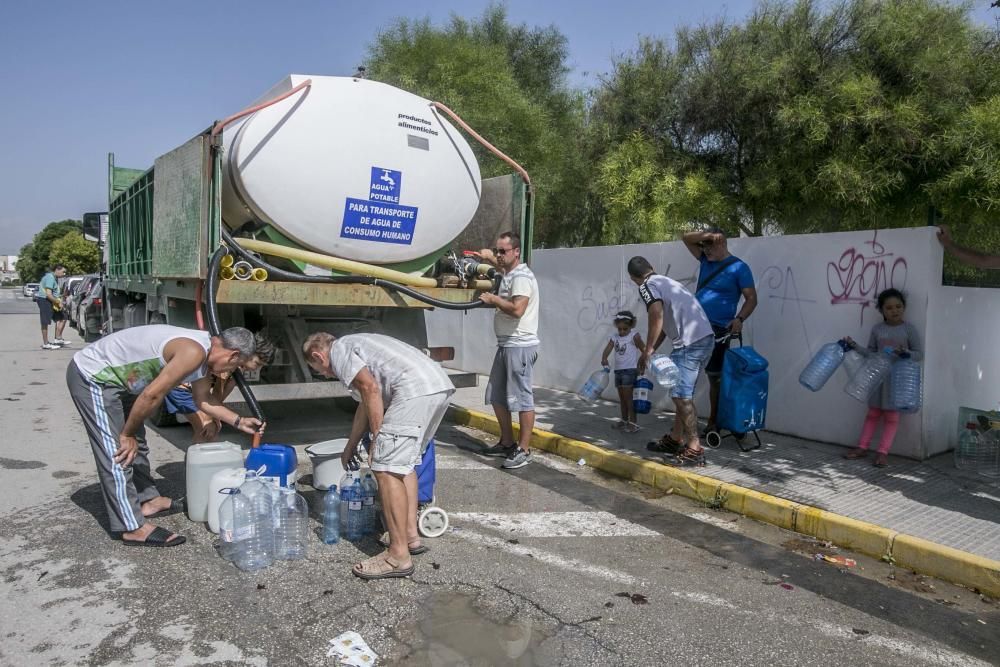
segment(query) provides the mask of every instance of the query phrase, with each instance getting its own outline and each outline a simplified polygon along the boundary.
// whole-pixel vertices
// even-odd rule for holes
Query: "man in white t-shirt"
[[[336,338],[327,332],[311,334],[303,344],[304,355],[311,368],[318,374],[341,380],[359,404],[342,458],[345,471],[350,466],[359,443],[366,434],[371,433],[370,466],[376,477],[388,532],[380,541],[388,550],[353,566],[353,574],[365,580],[409,577],[415,570],[411,556],[427,552],[428,548],[421,543],[417,525],[418,483],[415,468],[445,415],[455,388],[442,368],[419,350],[391,337],[378,334],[354,334]]]
[[[486,402],[492,405],[501,429],[500,442],[484,450],[487,455],[505,457],[502,467],[512,469],[523,467],[530,462],[530,441],[535,419],[532,379],[534,366],[538,357],[539,290],[534,274],[521,260],[521,243],[518,234],[507,232],[500,235],[493,250],[483,250],[480,256],[483,260],[494,264],[501,272],[502,278],[498,294],[485,293],[480,296],[483,302],[496,308],[494,327],[498,345],[486,391]],[[512,412],[519,414],[520,436],[515,444],[512,421]]]
[[[648,333],[638,366],[639,373],[644,373],[654,352],[668,336],[674,344],[669,358],[678,369],[678,379],[670,391],[676,410],[672,432],[646,446],[649,450],[661,453],[677,453],[673,463],[680,466],[705,466],[705,457],[698,433],[697,416],[693,399],[695,386],[700,372],[707,364],[714,348],[715,340],[711,324],[698,300],[678,282],[668,277],[657,274],[645,258],[636,256],[629,261],[627,267],[630,278],[639,288],[640,295],[647,307],[648,321]]]

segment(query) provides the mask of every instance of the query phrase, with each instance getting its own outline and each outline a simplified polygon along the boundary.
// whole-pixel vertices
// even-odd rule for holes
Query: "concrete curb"
[[[901,533],[876,525],[718,480],[682,469],[675,468],[536,428],[531,437],[531,446],[576,461],[584,459],[589,466],[613,475],[674,493],[875,557],[892,562],[897,566],[975,589],[994,598],[1000,598],[1000,562]],[[452,422],[499,435],[499,426],[494,416],[452,404],[447,415]],[[519,432],[518,424],[514,424],[515,432]]]

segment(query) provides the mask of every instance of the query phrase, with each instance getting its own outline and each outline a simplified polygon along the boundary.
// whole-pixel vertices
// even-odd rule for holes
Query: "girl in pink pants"
[[[889,348],[898,355],[908,353],[913,360],[920,361],[922,348],[917,330],[914,326],[904,321],[906,303],[904,295],[898,289],[886,289],[878,295],[877,306],[885,321],[873,326],[867,349],[862,349],[848,337],[846,341],[859,351],[867,356]],[[889,399],[891,378],[887,378],[879,389],[874,392],[869,402],[869,408],[857,446],[844,456],[849,459],[859,459],[867,457],[871,441],[880,420],[884,422],[877,452],[873,465],[877,467],[886,467],[888,463],[888,453],[893,443],[901,413],[892,409]]]

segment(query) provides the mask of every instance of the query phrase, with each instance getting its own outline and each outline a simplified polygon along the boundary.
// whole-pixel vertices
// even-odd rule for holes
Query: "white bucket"
[[[309,455],[313,468],[313,487],[319,490],[327,490],[330,486],[338,484],[345,471],[341,462],[341,456],[347,445],[347,438],[341,438],[317,443],[306,448],[305,452]]]
[[[213,475],[209,483],[207,519],[209,529],[217,535],[220,530],[219,510],[223,501],[229,496],[220,491],[229,488],[239,488],[246,479],[246,468],[240,467],[220,470]]]

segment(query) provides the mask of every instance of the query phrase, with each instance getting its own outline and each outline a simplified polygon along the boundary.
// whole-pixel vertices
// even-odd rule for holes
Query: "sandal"
[[[148,519],[165,517],[179,513],[184,510],[184,504],[183,499],[171,499],[171,503],[169,507],[150,515],[143,517]]]
[[[675,455],[679,453],[683,448],[683,444],[673,439],[671,435],[667,434],[662,437],[658,440],[647,443],[647,450],[658,453],[665,453]]]
[[[411,556],[424,554],[430,551],[429,547],[422,544],[415,547],[409,545],[409,552]],[[389,533],[385,532],[377,541],[382,546],[388,549],[390,545],[390,540]]]
[[[677,467],[702,467],[706,465],[706,461],[704,449],[696,450],[685,448],[682,452],[678,454],[670,464]]]
[[[859,459],[866,458],[868,454],[868,449],[864,449],[859,447],[856,447],[851,450],[843,455],[843,459],[854,460]]]
[[[618,430],[625,429],[627,426],[628,422],[620,419],[613,424],[612,424],[611,428]]]
[[[352,573],[356,576],[364,580],[372,580],[392,578],[405,578],[411,576],[415,570],[415,565],[411,562],[410,566],[406,568],[401,568],[390,560],[388,556],[383,554],[370,558],[355,565],[352,569]]]
[[[889,466],[887,455],[879,454],[874,461],[872,465],[878,468],[884,468]]]
[[[633,422],[627,422],[623,429],[622,428],[623,432],[631,434],[637,432],[642,429],[639,425]]]
[[[173,539],[168,539],[174,534],[162,527],[157,527],[143,540],[121,539],[123,544],[129,546],[152,547],[171,547],[180,545],[186,542],[185,536],[175,535]]]

